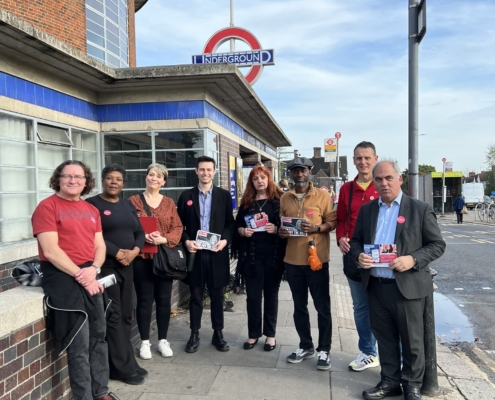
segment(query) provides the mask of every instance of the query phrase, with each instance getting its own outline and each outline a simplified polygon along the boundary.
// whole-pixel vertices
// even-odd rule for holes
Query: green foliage
[[[486,153],[486,162],[489,168],[493,168],[491,167],[495,166],[495,144],[491,144],[493,145],[488,146],[488,149]]]
[[[419,175],[422,176],[426,175],[432,172],[436,172],[436,171],[435,167],[430,165],[421,164],[417,166],[419,170]],[[408,169],[405,169],[402,173],[403,182],[401,187],[404,193],[408,193]]]
[[[485,191],[485,195],[487,195],[491,196],[492,191],[495,191],[495,163],[491,171],[486,172],[485,179],[486,179],[485,184],[486,182]]]

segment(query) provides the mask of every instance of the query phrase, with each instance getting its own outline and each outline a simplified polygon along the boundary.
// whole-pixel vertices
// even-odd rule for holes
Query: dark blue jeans
[[[318,314],[318,325],[319,335],[317,351],[330,351],[331,346],[332,324],[330,306],[329,281],[329,268],[328,263],[323,263],[322,269],[313,272],[309,266],[298,266],[285,263],[286,274],[293,298],[294,308],[294,323],[300,339],[299,347],[302,349],[308,349],[314,347],[311,335],[310,319],[308,309],[308,289],[311,294],[315,308]]]
[[[106,322],[104,313],[103,294],[98,294],[93,297],[97,304],[98,314],[96,318],[91,323],[87,320],[73,340],[67,350],[67,354],[70,383],[74,399],[77,400],[92,400],[100,397],[108,393],[109,368],[108,361],[108,353],[107,344],[105,340],[106,330]]]

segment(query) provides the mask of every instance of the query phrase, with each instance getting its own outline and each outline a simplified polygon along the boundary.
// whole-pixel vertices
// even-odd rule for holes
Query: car
[[[493,202],[492,198],[490,196],[486,195],[484,195],[483,198],[483,202],[488,204],[492,204]]]

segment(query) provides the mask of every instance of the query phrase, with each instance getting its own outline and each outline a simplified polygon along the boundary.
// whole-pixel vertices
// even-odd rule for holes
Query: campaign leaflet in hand
[[[364,253],[372,257],[373,259],[373,263],[372,267],[389,267],[389,263],[393,260],[397,258],[397,249],[396,244],[364,244]]]
[[[253,215],[247,215],[244,217],[247,227],[255,230],[255,232],[264,231],[266,230],[266,226],[269,221],[268,220],[268,216],[263,212],[259,213],[257,213]]]
[[[294,237],[295,236],[307,236],[307,233],[303,232],[302,229],[301,224],[303,220],[303,218],[281,217],[282,228],[283,227],[284,227],[288,229],[290,233],[290,236]]]
[[[199,230],[197,233],[196,240],[197,244],[203,249],[207,250],[211,250],[213,246],[215,246],[220,240],[222,235],[218,234]]]

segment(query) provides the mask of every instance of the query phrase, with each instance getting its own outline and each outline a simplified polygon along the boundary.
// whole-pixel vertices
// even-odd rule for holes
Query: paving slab
[[[473,379],[478,380],[483,378],[481,374],[477,371],[471,368],[459,357],[453,353],[441,352],[437,352],[437,365],[443,370],[445,374],[452,378]]]
[[[495,390],[494,386],[490,383],[486,381],[482,380],[458,379],[453,379],[458,388],[462,395],[468,399],[485,400],[491,400],[495,399]]]

